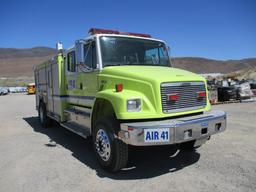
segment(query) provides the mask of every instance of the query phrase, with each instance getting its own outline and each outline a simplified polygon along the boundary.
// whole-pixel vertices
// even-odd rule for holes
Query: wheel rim
[[[107,134],[103,129],[99,129],[96,135],[96,139],[95,143],[96,149],[97,152],[103,161],[108,161],[110,157],[111,151],[110,142],[109,138]]]
[[[41,123],[43,122],[43,110],[41,106],[39,110],[39,115]]]

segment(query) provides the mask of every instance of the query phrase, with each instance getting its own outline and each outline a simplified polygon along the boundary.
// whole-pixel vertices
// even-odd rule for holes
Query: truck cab
[[[57,56],[35,68],[36,91],[36,102],[40,121],[44,127],[49,126],[51,118],[58,121],[62,126],[85,138],[92,136],[93,144],[98,161],[102,167],[111,171],[117,171],[126,166],[128,159],[128,146],[177,145],[182,149],[193,149],[202,145],[214,134],[224,131],[226,127],[226,113],[222,111],[212,110],[208,98],[208,93],[205,79],[199,75],[183,70],[171,67],[167,46],[164,41],[153,38],[149,34],[126,33],[113,30],[109,30],[92,28],[89,32],[89,37],[75,41],[75,45],[64,51],[60,45]]]

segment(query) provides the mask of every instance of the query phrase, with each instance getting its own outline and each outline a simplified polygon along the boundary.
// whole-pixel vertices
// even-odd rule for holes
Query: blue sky
[[[55,47],[56,42],[61,41],[66,48],[71,46],[75,40],[87,36],[88,29],[92,27],[115,29],[132,32],[148,33],[157,38],[165,40],[171,48],[171,55],[176,57],[185,56],[203,57],[215,59],[238,59],[252,57],[256,57],[256,0],[169,0],[164,1],[160,0],[136,0],[138,1],[130,0],[126,1],[118,0],[109,1],[85,0],[60,1],[48,0],[32,1],[24,0],[20,1],[8,0],[1,1],[0,12],[0,47],[9,47],[26,48],[38,46],[44,46]]]

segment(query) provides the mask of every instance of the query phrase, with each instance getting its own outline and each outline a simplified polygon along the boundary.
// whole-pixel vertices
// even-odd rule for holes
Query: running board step
[[[89,129],[74,122],[64,122],[66,123],[61,123],[61,127],[62,126],[67,129],[85,138],[88,138],[86,137],[90,136],[90,134]]]
[[[75,123],[81,126],[82,127],[86,127],[84,128],[90,129],[91,125],[90,113],[87,110],[87,109],[80,107],[74,107],[64,110],[64,113],[66,117],[66,122],[70,122]]]

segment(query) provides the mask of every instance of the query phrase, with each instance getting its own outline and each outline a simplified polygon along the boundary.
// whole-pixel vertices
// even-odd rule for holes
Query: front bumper
[[[164,145],[181,143],[192,140],[204,140],[210,136],[217,133],[223,132],[226,128],[226,114],[224,111],[216,110],[212,110],[203,114],[192,116],[166,120],[154,121],[139,122],[133,123],[121,123],[121,129],[118,134],[118,138],[124,142],[131,145],[138,146]],[[169,137],[168,141],[160,142],[159,141],[155,142],[144,142],[144,129],[160,129],[162,128],[169,128]],[[188,136],[188,132],[190,133]]]

